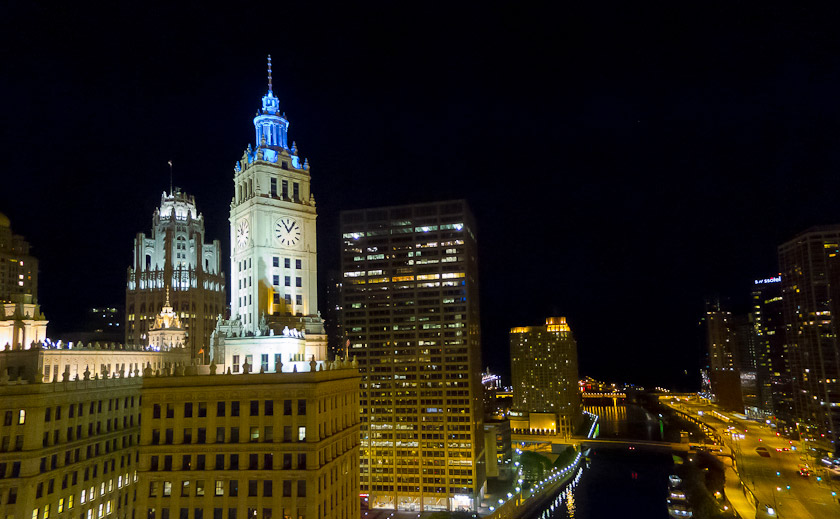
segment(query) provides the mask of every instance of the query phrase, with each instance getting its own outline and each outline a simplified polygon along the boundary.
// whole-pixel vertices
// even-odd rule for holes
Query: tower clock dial
[[[297,221],[290,217],[284,217],[276,221],[275,232],[276,238],[282,245],[289,246],[294,246],[299,243],[301,236],[301,227]]]
[[[243,248],[247,245],[249,237],[249,224],[247,219],[242,219],[238,224],[236,230],[236,239],[239,249]]]

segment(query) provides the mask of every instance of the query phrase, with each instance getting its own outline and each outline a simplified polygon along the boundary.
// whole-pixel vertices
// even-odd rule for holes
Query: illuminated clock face
[[[249,224],[247,220],[243,219],[238,224],[236,230],[236,240],[239,248],[243,248],[247,245],[249,237]]]
[[[301,236],[301,227],[297,221],[290,217],[286,217],[279,219],[276,223],[275,232],[277,240],[283,245],[288,246],[294,246],[299,243]]]

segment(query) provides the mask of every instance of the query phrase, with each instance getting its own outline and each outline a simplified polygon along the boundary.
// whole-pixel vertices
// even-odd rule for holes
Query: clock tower
[[[254,120],[256,139],[255,148],[250,144],[234,167],[234,194],[230,208],[231,250],[231,319],[240,321],[244,334],[266,335],[266,326],[279,323],[300,329],[309,328],[321,319],[311,319],[317,315],[317,281],[316,214],[315,201],[310,189],[309,163],[299,158],[296,143],[288,144],[289,122],[279,108],[279,101],[272,91],[271,60],[268,56],[268,91]]]

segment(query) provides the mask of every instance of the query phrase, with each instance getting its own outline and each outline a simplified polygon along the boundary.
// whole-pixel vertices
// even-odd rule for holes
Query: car
[[[800,476],[807,477],[811,476],[811,472],[809,468],[805,467],[800,467],[798,472]]]

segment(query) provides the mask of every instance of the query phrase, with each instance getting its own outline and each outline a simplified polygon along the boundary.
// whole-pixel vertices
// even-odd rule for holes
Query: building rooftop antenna
[[[268,75],[268,89],[270,93],[273,91],[272,84],[272,68],[271,57],[269,53],[268,55],[267,61]]]
[[[169,159],[168,163],[170,171],[170,196],[174,196],[173,193],[173,162]]]

